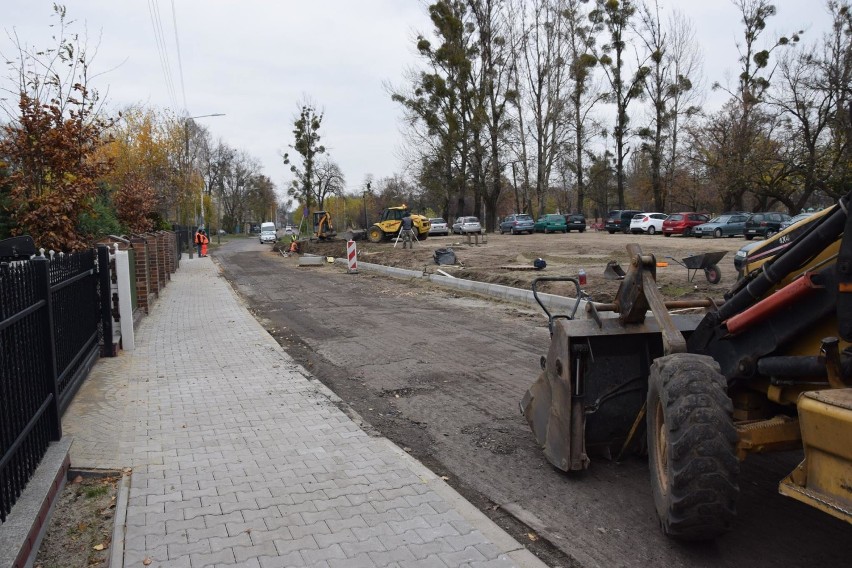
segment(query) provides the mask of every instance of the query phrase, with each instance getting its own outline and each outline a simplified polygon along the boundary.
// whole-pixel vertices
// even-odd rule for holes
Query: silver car
[[[428,236],[441,235],[447,236],[449,233],[449,227],[446,221],[442,218],[430,218],[430,228],[428,232]]]
[[[459,217],[452,226],[452,230],[454,234],[482,233],[481,225],[477,217],[469,216],[464,217]]]

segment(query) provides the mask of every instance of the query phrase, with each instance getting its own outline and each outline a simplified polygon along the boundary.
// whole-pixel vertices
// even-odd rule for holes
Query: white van
[[[274,242],[277,240],[275,223],[271,222],[265,222],[261,224],[261,230],[259,239],[261,243]]]

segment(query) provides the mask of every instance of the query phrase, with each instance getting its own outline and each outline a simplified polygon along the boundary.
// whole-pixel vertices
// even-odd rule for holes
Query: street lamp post
[[[220,193],[219,199],[217,199],[217,245],[221,244],[221,199],[222,197]]]
[[[185,182],[187,190],[190,190],[189,167],[189,121],[200,118],[224,116],[226,115],[223,113],[214,113],[202,115],[192,116],[184,118],[185,150],[186,165]],[[189,259],[193,259],[193,253],[194,243],[190,242],[189,226],[187,226],[187,242],[189,246]],[[201,215],[203,219],[203,195],[202,193],[201,206]],[[194,210],[192,214],[196,214]]]
[[[363,192],[364,210],[364,227],[366,231],[368,227],[367,202],[367,194],[370,193],[371,183],[367,181],[367,189]]]

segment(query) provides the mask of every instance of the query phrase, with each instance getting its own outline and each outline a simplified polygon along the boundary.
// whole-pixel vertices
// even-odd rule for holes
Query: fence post
[[[113,340],[113,333],[111,307],[111,285],[109,263],[109,249],[107,245],[98,245],[97,249],[99,296],[102,327],[102,356],[113,357],[116,355]]]
[[[131,287],[129,253],[126,251],[115,250],[115,264],[117,279],[119,306],[119,325],[121,333],[122,348],[126,351],[130,351],[134,350],[135,346],[133,323],[133,308],[131,300]]]
[[[59,387],[57,379],[57,358],[54,331],[53,305],[51,291],[51,285],[49,269],[49,260],[41,255],[32,260],[37,278],[37,294],[39,298],[45,300],[45,311],[43,333],[43,347],[47,354],[46,371],[44,379],[48,391],[51,395],[50,407],[47,411],[49,418],[50,437],[51,441],[57,441],[62,438],[61,415],[59,397]]]

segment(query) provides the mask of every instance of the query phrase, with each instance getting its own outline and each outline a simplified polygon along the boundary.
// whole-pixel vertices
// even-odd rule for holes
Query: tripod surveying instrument
[[[406,248],[409,243],[413,251],[415,241],[419,243],[414,225],[409,213],[406,211],[403,215],[403,217],[400,223],[400,229],[394,244],[394,249],[401,239],[403,242],[403,248]]]

